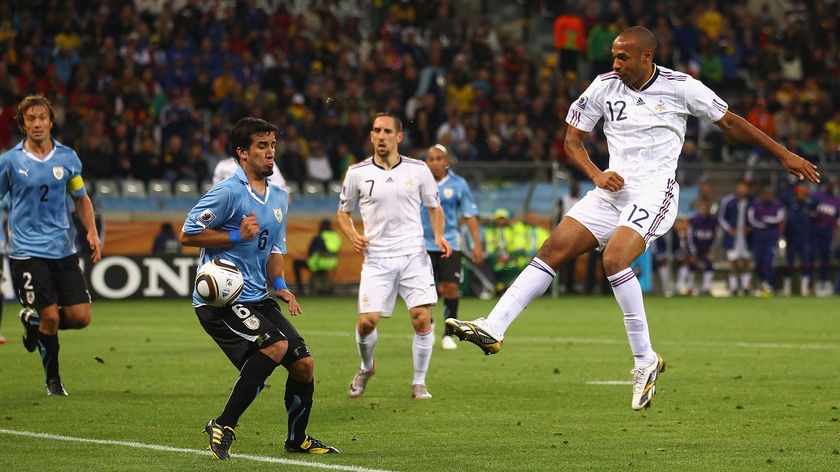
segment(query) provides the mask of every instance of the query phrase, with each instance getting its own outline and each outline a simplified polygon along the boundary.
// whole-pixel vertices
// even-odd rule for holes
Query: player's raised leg
[[[461,340],[465,340],[477,345],[487,355],[497,353],[501,348],[505,332],[513,322],[532,301],[546,292],[555,276],[558,268],[572,260],[576,257],[597,247],[597,241],[590,231],[574,218],[564,217],[540,249],[537,254],[504,293],[486,318],[481,318],[471,321],[462,321],[450,318],[445,322]]]

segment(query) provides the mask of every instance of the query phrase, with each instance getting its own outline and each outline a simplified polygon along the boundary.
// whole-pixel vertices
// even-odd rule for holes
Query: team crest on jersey
[[[664,112],[666,108],[664,104],[661,102],[660,102],[654,107],[657,112]]]
[[[453,198],[454,196],[454,189],[450,188],[445,188],[443,192],[443,194],[444,198],[449,199]]]
[[[206,226],[210,224],[211,222],[215,220],[216,216],[210,209],[206,209],[197,219],[202,225]]]
[[[583,96],[581,96],[577,102],[577,106],[582,109],[585,109],[588,99],[587,97]]]
[[[61,180],[63,178],[64,174],[64,168],[61,166],[53,166],[52,171],[54,176],[57,180]]]
[[[274,215],[278,222],[282,222],[283,221],[283,217],[282,210],[279,208],[273,208],[273,211]]]

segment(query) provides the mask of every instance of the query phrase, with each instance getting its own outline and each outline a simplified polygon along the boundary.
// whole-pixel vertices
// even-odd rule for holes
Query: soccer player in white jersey
[[[272,287],[271,295],[286,303],[291,317],[303,312],[294,294],[289,291],[284,276],[284,255],[286,251],[286,228],[288,212],[288,193],[268,180],[272,173],[276,141],[276,126],[260,118],[244,117],[232,127],[230,145],[238,163],[234,175],[213,186],[189,212],[178,239],[185,246],[199,247],[201,264],[217,257],[229,260],[240,270],[244,279],[243,291],[234,304],[222,307],[210,307],[193,291],[194,310],[204,330],[215,341],[240,372],[221,414],[204,427],[210,438],[209,448],[214,458],[222,460],[230,458],[230,446],[235,437],[234,430],[241,416],[264,388],[273,371],[281,364],[288,372],[284,395],[287,417],[286,451],[292,453],[315,454],[339,453],[337,449],[307,435],[306,431],[313,402],[314,380],[314,362],[306,343],[269,293],[267,281]]]
[[[444,237],[444,215],[440,205],[437,184],[425,162],[399,155],[398,146],[403,137],[402,123],[397,117],[383,112],[375,118],[370,135],[374,150],[373,156],[350,167],[346,173],[337,214],[339,227],[352,244],[355,251],[365,255],[362,268],[358,299],[359,318],[356,330],[356,338],[362,366],[349,384],[348,395],[355,398],[362,395],[370,378],[376,370],[374,352],[377,340],[377,325],[381,317],[390,317],[398,294],[402,297],[408,307],[415,334],[412,348],[414,372],[411,390],[413,398],[424,399],[431,398],[425,383],[434,341],[429,308],[437,302],[437,294],[430,259],[425,249],[420,210],[421,204],[428,209],[436,245],[445,257],[451,256],[451,248]],[[351,216],[358,202],[365,233],[358,233]]]
[[[612,43],[613,71],[598,76],[570,108],[565,121],[569,124],[565,140],[565,149],[571,161],[592,180],[596,188],[586,194],[560,222],[534,258],[500,299],[487,317],[468,322],[447,320],[460,337],[476,344],[487,354],[496,353],[501,347],[505,331],[532,300],[545,292],[559,268],[580,254],[596,249],[603,251],[604,268],[624,317],[626,331],[634,358],[632,408],[638,410],[650,405],[659,373],[666,367],[663,360],[652,348],[641,287],[630,265],[651,243],[670,229],[676,217],[679,189],[674,177],[689,115],[714,123],[731,139],[762,148],[778,159],[786,170],[800,179],[819,182],[819,175],[814,165],[780,145],[739,116],[729,111],[727,104],[705,85],[690,76],[653,64],[656,38],[648,29],[636,26],[623,31]],[[582,141],[602,117],[610,155],[610,167],[602,172],[591,160]]]
[[[85,328],[91,321],[91,298],[80,266],[75,241],[75,230],[68,206],[68,195],[87,232],[86,242],[89,246],[91,261],[95,263],[101,259],[101,245],[94,219],[94,212],[82,178],[82,164],[76,152],[51,137],[55,114],[51,103],[42,93],[24,97],[19,106],[16,118],[18,126],[25,136],[23,140],[0,157],[0,198],[8,194],[11,200],[8,218],[10,270],[15,291],[24,309],[18,314],[24,326],[23,345],[29,352],[39,351],[45,375],[47,396],[67,396],[59,371],[59,347],[58,330]]]

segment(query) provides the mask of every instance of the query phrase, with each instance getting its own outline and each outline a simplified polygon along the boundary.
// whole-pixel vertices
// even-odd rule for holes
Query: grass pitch
[[[282,452],[286,423],[283,395],[286,373],[281,367],[239,423],[231,462],[212,461],[202,427],[220,412],[236,376],[234,368],[199,327],[188,301],[95,302],[93,323],[85,330],[61,332],[61,370],[69,398],[47,398],[39,357],[23,350],[16,304],[6,305],[2,332],[10,341],[0,348],[0,447],[4,471],[145,471],[202,470],[248,471],[270,467],[282,470],[411,471],[819,471],[840,470],[840,317],[836,298],[646,298],[654,346],[667,363],[651,408],[638,412],[630,409],[632,361],[620,314],[613,297],[566,297],[537,299],[509,329],[502,352],[486,358],[477,347],[462,342],[455,351],[441,351],[437,342],[427,381],[433,400],[411,400],[411,326],[401,301],[393,319],[382,319],[376,355],[379,368],[361,399],[347,398],[346,387],[359,365],[353,335],[356,318],[355,298],[302,299],[304,314],[295,320],[316,358],[316,390],[309,434],[341,449],[341,455],[303,457]],[[460,317],[469,319],[487,313],[494,302],[468,298],[461,301]],[[436,307],[437,331],[442,331],[441,309]]]

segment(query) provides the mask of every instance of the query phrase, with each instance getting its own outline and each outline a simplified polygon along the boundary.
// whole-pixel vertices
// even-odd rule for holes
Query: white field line
[[[0,434],[12,435],[63,441],[135,448],[167,452],[176,452],[203,455],[207,456],[208,460],[213,460],[207,449],[199,450],[127,441],[105,440],[75,437],[42,433],[4,429],[0,429]],[[353,472],[394,472],[386,470],[361,467],[318,463],[272,457],[237,454],[233,454],[232,459],[306,467],[325,470],[333,470]]]
[[[765,343],[710,341],[670,341],[656,340],[655,345],[668,345],[714,347],[755,348],[782,349],[820,350],[840,350],[840,343]],[[554,344],[558,343],[587,344],[627,344],[628,340],[624,339],[545,337],[519,337],[513,336],[509,338],[533,344]],[[317,336],[354,338],[352,329],[344,332],[309,330],[305,332],[308,337]],[[413,339],[410,327],[406,326],[407,334],[379,333],[379,337]]]

